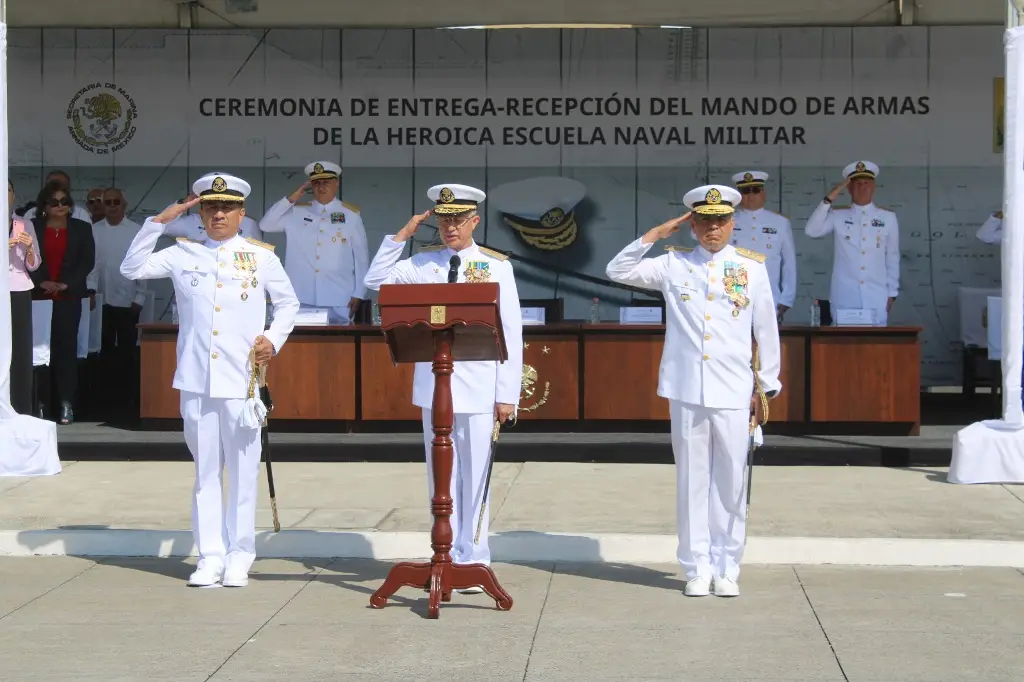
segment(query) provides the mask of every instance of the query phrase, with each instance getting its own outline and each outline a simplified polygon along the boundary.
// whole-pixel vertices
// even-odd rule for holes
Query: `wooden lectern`
[[[495,283],[450,283],[442,284],[381,285],[378,302],[383,330],[393,363],[433,362],[434,390],[432,403],[433,435],[431,456],[434,487],[431,509],[434,518],[431,534],[432,557],[429,563],[402,562],[393,566],[383,584],[370,598],[372,608],[383,608],[390,596],[403,586],[429,589],[428,618],[439,618],[440,601],[450,602],[452,590],[479,586],[495,600],[499,610],[511,610],[513,599],[501,588],[491,568],[483,564],[453,565],[450,555],[453,539],[450,517],[453,505],[450,482],[453,466],[453,445],[451,437],[454,419],[451,389],[451,375],[455,361],[505,361],[508,357],[499,307],[499,285]]]

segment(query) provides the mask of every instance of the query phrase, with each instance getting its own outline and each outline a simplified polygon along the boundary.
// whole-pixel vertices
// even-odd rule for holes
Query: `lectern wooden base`
[[[431,453],[434,487],[431,509],[434,518],[431,534],[431,547],[434,553],[429,563],[402,562],[393,566],[383,584],[369,599],[373,608],[383,608],[391,595],[404,586],[429,590],[428,618],[435,619],[439,617],[440,603],[451,601],[451,591],[479,586],[495,601],[499,610],[510,610],[513,603],[511,596],[503,590],[491,568],[483,564],[457,565],[452,563],[450,552],[452,548],[453,536],[450,520],[453,504],[450,487],[453,464],[453,444],[451,439],[454,417],[451,393],[451,375],[454,367],[451,350],[454,333],[451,329],[434,332],[434,358],[432,368],[434,376],[434,393],[432,401],[433,435]]]

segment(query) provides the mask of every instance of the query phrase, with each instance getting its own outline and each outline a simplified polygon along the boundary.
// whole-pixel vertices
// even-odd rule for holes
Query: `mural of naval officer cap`
[[[876,178],[879,173],[879,167],[875,164],[869,161],[857,161],[847,165],[843,171],[844,177],[853,180],[859,178],[868,178],[872,179]]]
[[[567,247],[573,243],[579,233],[574,211],[586,194],[586,187],[577,180],[564,177],[535,177],[529,179],[507,183],[492,189],[490,195],[491,203],[502,213],[504,222],[517,232],[522,240],[533,247],[548,251],[556,251]]]
[[[342,171],[339,165],[328,161],[319,161],[308,164],[305,168],[304,171],[310,181],[319,180],[330,180],[339,178]]]

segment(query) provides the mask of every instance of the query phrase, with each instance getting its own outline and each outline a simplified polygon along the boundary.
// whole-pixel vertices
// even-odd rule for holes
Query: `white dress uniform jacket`
[[[115,226],[111,226],[105,219],[93,225],[93,234],[96,247],[96,256],[94,269],[87,279],[88,286],[103,295],[103,304],[126,309],[133,304],[144,305],[146,297],[146,282],[128,280],[121,274],[120,268],[130,246],[142,227],[127,218]]]
[[[368,249],[365,229],[358,210],[336,199],[325,205],[315,201],[310,205],[292,205],[286,196],[272,206],[258,225],[265,232],[286,232],[286,248],[285,267],[300,302],[305,305],[329,308],[342,308],[347,306],[351,298],[365,299],[365,279],[368,262]]]
[[[196,241],[205,241],[206,233],[201,218],[198,214],[184,214],[165,226],[164,235],[178,238],[182,237]],[[240,224],[239,233],[241,237],[262,240],[263,236],[258,224],[254,219],[248,216],[243,216]]]
[[[731,244],[738,248],[743,248],[762,253],[766,258],[765,264],[771,283],[775,303],[791,308],[795,302],[797,285],[797,270],[794,240],[789,219],[782,215],[763,208],[751,211],[740,208],[734,213],[734,228]]]
[[[292,330],[299,304],[279,259],[268,246],[237,236],[220,243],[208,238],[201,243],[180,238],[175,245],[155,253],[154,249],[164,226],[148,218],[128,251],[120,271],[129,280],[171,278],[179,310],[180,330],[177,339],[177,365],[172,388],[191,393],[225,399],[247,399],[250,375],[249,353],[258,335],[264,335],[279,353]],[[273,323],[266,330],[266,299],[268,294],[274,306]]]
[[[474,244],[458,253],[460,260],[458,282],[466,282],[466,270],[470,268],[484,269],[490,273],[487,281],[499,283],[499,306],[509,359],[503,363],[491,361],[456,361],[451,379],[451,388],[454,412],[476,414],[493,413],[496,402],[518,406],[522,383],[522,316],[512,265],[503,257],[497,257]],[[393,235],[387,235],[368,270],[365,280],[366,287],[377,291],[384,284],[447,283],[450,258],[457,253],[449,248],[430,247],[405,260],[399,260],[407,242],[396,242]],[[431,363],[415,363],[412,404],[428,410],[432,408],[434,383]]]
[[[809,218],[805,230],[808,237],[819,238],[834,232],[834,257],[830,296],[831,309],[871,309],[875,311],[877,324],[884,325],[887,319],[887,298],[898,296],[900,276],[899,226],[895,213],[871,204],[835,207],[823,200]]]
[[[771,397],[782,389],[779,378],[781,357],[776,313],[767,270],[752,254],[728,245],[714,255],[703,248],[669,247],[669,253],[650,259],[642,258],[652,246],[637,239],[620,252],[607,266],[607,276],[617,282],[661,291],[665,299],[667,318],[666,334],[659,374],[658,395],[667,399],[709,408],[726,409],[748,409],[754,386],[751,338],[757,340],[760,360],[758,377],[765,392]]]

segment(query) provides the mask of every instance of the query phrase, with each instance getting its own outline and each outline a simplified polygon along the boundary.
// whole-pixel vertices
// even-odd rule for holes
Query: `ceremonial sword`
[[[267,364],[259,365],[255,363],[255,348],[251,355],[253,362],[253,373],[250,381],[249,396],[251,400],[254,396],[254,385],[258,385],[260,398],[266,409],[266,413],[260,425],[261,431],[261,452],[266,464],[269,492],[272,510],[274,532],[280,532],[280,526],[276,501],[276,495],[273,477],[268,430],[268,418],[273,409],[273,405],[266,379]]]
[[[492,434],[492,439],[489,456],[487,472],[484,485],[483,494],[474,540],[474,545],[479,544],[480,535],[489,497],[489,486],[500,432],[501,422],[495,419]]]

